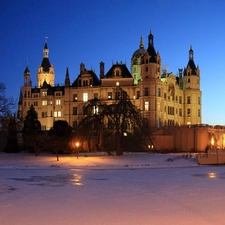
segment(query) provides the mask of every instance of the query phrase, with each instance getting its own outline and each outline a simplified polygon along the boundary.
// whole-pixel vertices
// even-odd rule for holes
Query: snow
[[[201,224],[208,225],[215,224],[219,225],[225,224],[225,177],[224,166],[199,166],[194,155],[190,159],[181,154],[127,154],[121,157],[101,155],[97,156],[72,156],[60,156],[59,161],[52,155],[43,155],[36,157],[32,155],[23,153],[19,154],[10,154],[0,153],[0,225],[7,225],[86,225],[149,225],[175,224],[184,225]]]

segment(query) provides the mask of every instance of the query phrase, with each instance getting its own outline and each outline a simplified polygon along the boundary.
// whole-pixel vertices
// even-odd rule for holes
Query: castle
[[[81,63],[79,75],[74,79],[70,76],[68,68],[66,69],[64,85],[55,85],[55,74],[54,69],[49,59],[49,50],[46,42],[44,45],[42,62],[38,68],[37,77],[37,86],[32,88],[31,76],[27,63],[24,73],[24,84],[21,89],[18,105],[18,114],[20,119],[23,119],[32,104],[36,111],[43,130],[49,130],[53,125],[54,121],[59,120],[66,120],[73,129],[76,129],[79,121],[87,115],[85,104],[88,100],[97,99],[106,104],[110,104],[121,98],[120,87],[125,91],[133,103],[140,111],[143,117],[147,119],[152,130],[156,131],[155,136],[155,146],[159,145],[158,149],[196,149],[202,151],[210,144],[210,139],[214,137],[215,131],[204,131],[205,142],[201,137],[202,129],[199,129],[199,135],[196,126],[201,128],[204,127],[201,123],[202,119],[202,93],[200,89],[200,70],[194,61],[194,52],[191,46],[187,55],[187,66],[182,69],[178,69],[177,74],[169,73],[162,68],[160,53],[155,51],[154,40],[154,36],[150,30],[148,37],[148,47],[145,48],[142,37],[140,39],[139,48],[135,51],[131,57],[131,65],[130,72],[125,63],[121,62],[113,63],[110,69],[106,73],[104,61],[99,64],[99,76],[92,70],[86,69],[85,64]],[[217,139],[221,139],[221,144],[224,136],[223,129]],[[186,127],[193,128],[190,135],[190,129],[186,131]],[[95,111],[99,109],[94,108]]]
[[[80,72],[77,78],[71,79],[67,67],[63,86],[55,85],[55,74],[54,69],[49,60],[49,50],[46,42],[44,46],[42,62],[38,68],[37,77],[37,87],[32,87],[31,77],[29,69],[27,64],[24,73],[24,85],[22,86],[18,105],[19,117],[23,119],[32,103],[38,115],[38,118],[42,126],[42,130],[48,130],[52,127],[55,120],[66,120],[74,129],[77,125],[81,117],[85,114],[84,103],[91,99],[96,98],[109,104],[116,99],[120,98],[120,93],[116,90],[119,87],[126,91],[133,103],[141,112],[143,116],[148,119],[149,125],[153,128],[159,127],[201,124],[201,101],[202,93],[200,89],[200,69],[195,65],[194,58],[194,51],[190,47],[187,65],[184,69],[179,69],[177,76],[162,69],[160,53],[155,51],[154,42],[154,37],[151,31],[148,37],[148,49],[145,48],[141,37],[139,47],[133,54],[131,58],[131,65],[130,72],[125,63],[119,62],[114,63],[109,70],[105,73],[105,66],[103,62],[100,62],[100,69],[99,76],[92,70],[87,70],[82,62],[80,65]]]

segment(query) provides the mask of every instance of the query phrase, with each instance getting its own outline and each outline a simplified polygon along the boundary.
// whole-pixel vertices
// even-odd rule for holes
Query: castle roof
[[[120,64],[118,63],[114,64],[113,64],[109,71],[106,73],[103,79],[106,78],[111,78],[115,76],[115,74],[114,70],[117,68],[118,68],[122,71],[121,72],[120,76],[123,78],[132,78],[132,76],[128,69],[126,65],[121,63]]]

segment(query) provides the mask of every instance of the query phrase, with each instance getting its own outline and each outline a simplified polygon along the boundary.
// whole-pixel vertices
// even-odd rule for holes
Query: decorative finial
[[[26,67],[28,67],[28,58],[26,58]]]
[[[143,40],[143,36],[141,36],[140,39],[140,46],[138,47],[143,48],[144,47]]]
[[[45,39],[45,43],[47,43],[47,41],[48,37],[46,35]]]

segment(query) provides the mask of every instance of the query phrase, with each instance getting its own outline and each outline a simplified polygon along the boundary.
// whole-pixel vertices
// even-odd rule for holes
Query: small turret
[[[30,71],[28,67],[28,60],[26,63],[26,67],[24,71],[24,86],[31,86],[30,73]]]
[[[150,29],[150,33],[148,37],[148,47],[151,46],[155,47],[154,46],[154,35],[153,37],[152,32]]]
[[[80,72],[81,74],[84,73],[85,69],[85,64],[81,63],[80,66]]]
[[[37,81],[38,87],[40,87],[42,86],[44,81],[45,81],[52,86],[54,86],[54,80],[55,78],[54,69],[50,62],[48,57],[49,51],[47,44],[47,38],[44,45],[43,54],[43,59],[41,64],[38,69],[37,76]]]

